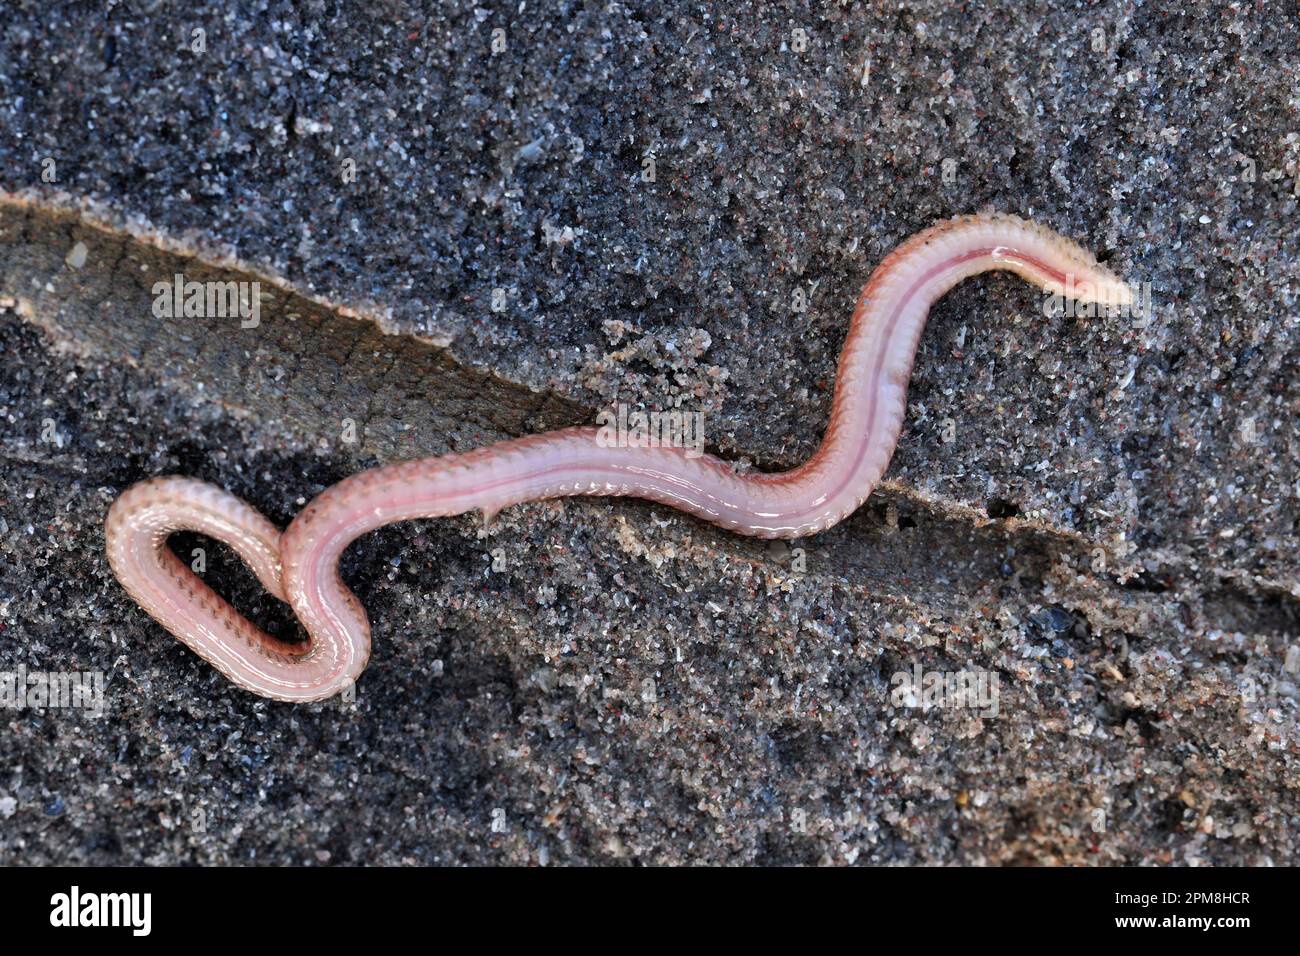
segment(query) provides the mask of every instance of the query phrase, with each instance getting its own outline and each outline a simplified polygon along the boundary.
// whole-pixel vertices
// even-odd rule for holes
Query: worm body
[[[594,428],[573,428],[507,441],[474,451],[388,465],[356,474],[320,493],[281,534],[252,507],[214,486],[181,477],[154,478],[128,488],[109,509],[106,525],[108,558],[115,575],[135,601],[169,631],[242,687],[279,700],[304,701],[330,697],[354,682],[369,659],[370,627],[364,608],[339,577],[338,564],[345,547],[359,536],[392,522],[480,510],[489,517],[511,504],[572,495],[633,496],[656,501],[741,534],[788,539],[820,532],[841,520],[865,502],[889,463],[904,420],[907,387],[919,339],[932,304],[960,280],[992,269],[1008,270],[1056,295],[1109,307],[1132,304],[1131,290],[1082,248],[1046,229],[1011,215],[964,216],[939,223],[899,245],[874,271],[860,296],[841,355],[829,425],[819,449],[806,463],[784,473],[740,475],[712,456],[690,457],[680,448],[606,447]],[[192,573],[165,545],[170,532],[196,530],[229,544],[247,561],[269,592],[290,604],[311,638],[304,647],[277,641],[254,626]]]

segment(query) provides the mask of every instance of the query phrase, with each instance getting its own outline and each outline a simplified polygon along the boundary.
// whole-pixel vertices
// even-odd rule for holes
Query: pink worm
[[[823,530],[845,518],[866,500],[892,457],[905,414],[906,391],[920,336],[932,304],[961,279],[993,269],[1009,270],[1057,295],[1107,306],[1131,304],[1131,290],[1079,246],[1041,227],[1011,215],[964,216],[939,223],[898,246],[877,268],[861,293],[841,355],[829,425],[819,450],[804,464],[784,473],[742,475],[712,456],[688,457],[680,448],[606,447],[595,428],[571,428],[500,443],[474,451],[388,465],[354,475],[317,495],[282,534],[256,510],[218,487],[183,477],[157,477],[129,487],[111,506],[106,521],[107,553],[114,573],[130,596],[159,623],[238,685],[275,700],[304,701],[327,698],[352,685],[367,664],[371,631],[365,610],[337,572],[341,553],[357,537],[391,522],[481,510],[488,519],[509,504],[573,495],[635,496],[666,504],[738,533],[771,538],[795,538]],[[230,545],[247,562],[270,593],[290,604],[311,638],[303,645],[280,642],[255,627],[190,571],[165,544],[170,533],[182,529],[200,532]]]

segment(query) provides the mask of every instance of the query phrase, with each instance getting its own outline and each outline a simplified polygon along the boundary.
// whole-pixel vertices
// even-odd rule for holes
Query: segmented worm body
[[[1130,289],[1078,245],[1018,217],[997,214],[961,217],[939,223],[904,242],[877,267],[861,293],[841,354],[829,426],[818,450],[805,464],[780,474],[740,474],[713,456],[692,457],[677,448],[607,447],[596,428],[571,428],[500,443],[474,451],[388,465],[356,474],[317,495],[282,534],[252,507],[215,486],[182,477],[151,478],[126,490],[111,506],[106,523],[108,559],[122,586],[145,611],[238,685],[268,697],[291,701],[326,699],[351,684],[365,667],[371,644],[366,611],[338,574],[340,555],[356,537],[392,522],[481,511],[489,518],[507,505],[571,495],[633,496],[659,502],[741,534],[794,539],[837,524],[866,500],[890,461],[904,419],[906,392],[919,339],[932,303],[960,280],[990,270],[1008,270],[1056,295],[1106,306],[1131,304]],[[311,638],[303,645],[280,642],[257,628],[208,587],[166,547],[169,534],[185,528],[227,543],[247,562],[270,593],[290,604]]]

